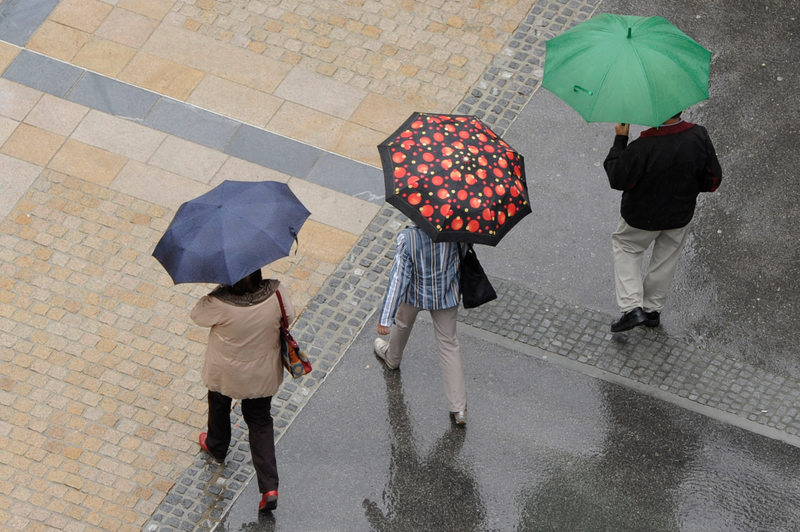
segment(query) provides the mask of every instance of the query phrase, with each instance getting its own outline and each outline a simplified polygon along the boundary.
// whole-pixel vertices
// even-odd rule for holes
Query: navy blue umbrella
[[[285,183],[267,181],[256,182],[225,181],[214,189],[199,197],[181,205],[167,230],[156,246],[153,255],[164,267],[176,284],[194,282],[232,285],[257,269],[288,255],[300,229],[310,214]]]

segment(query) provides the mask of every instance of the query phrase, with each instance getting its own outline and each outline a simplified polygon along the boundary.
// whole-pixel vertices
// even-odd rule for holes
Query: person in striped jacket
[[[388,342],[381,338],[374,339],[374,352],[390,370],[398,369],[417,315],[422,310],[429,311],[433,322],[442,370],[448,408],[455,422],[460,425],[466,425],[466,392],[460,350],[456,332],[457,313],[461,296],[459,287],[460,273],[460,252],[458,244],[451,242],[435,243],[419,227],[407,227],[397,235],[396,252],[389,283],[377,326],[377,333],[383,336],[391,334]]]

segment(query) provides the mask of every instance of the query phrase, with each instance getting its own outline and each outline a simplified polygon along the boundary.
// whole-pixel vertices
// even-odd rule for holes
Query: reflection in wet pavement
[[[600,385],[606,418],[605,441],[598,457],[570,457],[555,466],[555,472],[545,481],[523,492],[519,530],[542,531],[571,531],[614,532],[628,530],[649,530],[667,532],[680,530],[676,512],[675,490],[682,482],[698,445],[696,435],[675,423],[665,403],[649,401],[643,406],[636,394],[614,385]]]
[[[363,502],[367,519],[375,532],[435,531],[449,530],[456,522],[463,531],[481,530],[484,517],[477,483],[468,463],[458,461],[458,457],[465,440],[467,428],[453,424],[437,442],[427,456],[420,456],[414,441],[407,405],[404,399],[400,371],[386,371],[385,375],[391,433],[391,460],[389,468],[389,480],[382,496],[387,508],[384,513],[376,502],[367,500]]]

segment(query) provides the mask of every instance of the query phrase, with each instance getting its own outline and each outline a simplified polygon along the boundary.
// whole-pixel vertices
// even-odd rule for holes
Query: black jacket
[[[693,217],[697,195],[701,192],[714,192],[722,181],[722,171],[711,141],[704,127],[685,122],[645,130],[638,139],[628,145],[628,136],[617,135],[604,165],[612,189],[622,190],[621,215],[631,227],[652,231],[673,229],[687,225]]]

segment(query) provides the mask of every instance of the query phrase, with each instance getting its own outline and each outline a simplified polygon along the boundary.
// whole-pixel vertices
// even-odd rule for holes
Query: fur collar
[[[279,281],[275,279],[268,279],[262,281],[259,289],[255,293],[236,294],[232,291],[232,287],[227,285],[221,285],[212,291],[209,295],[231,305],[245,307],[260,303],[266,300],[276,292],[279,285]]]

